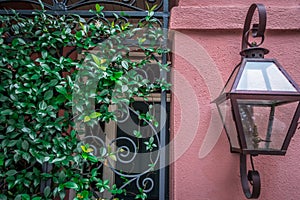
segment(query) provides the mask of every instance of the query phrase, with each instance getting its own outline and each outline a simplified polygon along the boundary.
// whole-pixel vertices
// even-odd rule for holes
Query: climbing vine
[[[88,143],[84,143],[81,139],[85,134],[97,124],[117,120],[116,113],[108,108],[112,105],[120,106],[125,105],[130,106],[136,96],[146,99],[151,93],[157,91],[168,90],[170,86],[167,81],[158,77],[155,81],[151,81],[137,73],[136,69],[141,68],[153,61],[163,70],[168,70],[168,65],[162,65],[155,56],[168,52],[161,44],[164,39],[163,31],[159,28],[157,19],[153,18],[153,8],[149,9],[148,16],[136,26],[127,21],[121,16],[115,15],[113,19],[107,20],[102,13],[103,7],[96,5],[93,19],[86,19],[77,15],[57,16],[48,14],[43,11],[37,12],[31,17],[24,17],[16,13],[10,16],[0,16],[0,116],[0,199],[30,199],[34,200],[45,199],[65,199],[69,189],[76,191],[76,199],[91,199],[93,195],[100,194],[107,190],[113,196],[127,191],[123,188],[119,188],[115,185],[109,185],[109,181],[101,178],[98,166],[106,163],[108,159],[117,160],[116,152],[101,149],[100,155],[96,155]],[[158,127],[157,121],[148,113],[139,113],[139,119]],[[148,152],[157,147],[153,137],[144,143]],[[129,53],[134,50],[142,52],[143,56],[138,60],[132,60]],[[136,198],[146,199],[146,195],[140,187],[140,193],[136,194]],[[143,134],[136,130],[133,134]],[[116,151],[124,151],[122,148]]]

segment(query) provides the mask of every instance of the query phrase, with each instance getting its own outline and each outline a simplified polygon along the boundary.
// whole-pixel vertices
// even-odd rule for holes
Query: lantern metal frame
[[[240,153],[240,172],[242,185],[244,194],[248,199],[257,198],[260,196],[260,191],[261,185],[259,173],[254,167],[253,156],[256,156],[260,154],[267,155],[285,155],[291,140],[297,128],[300,115],[300,89],[297,85],[279,63],[276,59],[265,59],[264,56],[269,50],[259,47],[264,41],[264,34],[266,27],[266,10],[264,4],[252,4],[249,9],[245,20],[242,39],[242,50],[240,54],[242,58],[241,62],[235,67],[219,97],[212,102],[217,104],[220,115],[223,121],[225,130],[230,143],[230,149],[232,153]],[[238,100],[260,100],[273,101],[275,102],[271,109],[268,123],[272,121],[271,125],[272,127],[275,107],[281,105],[294,102],[298,104],[295,108],[295,112],[287,130],[284,140],[280,149],[271,150],[267,148],[263,149],[259,148],[255,149],[248,148],[243,128],[243,124],[240,113]],[[255,90],[237,89],[238,85],[247,62],[254,62],[260,64],[259,62],[273,62],[281,73],[289,82],[295,91],[281,91]],[[239,147],[233,147],[229,132],[226,128],[224,120],[219,105],[230,100],[232,120],[234,121],[237,140]],[[258,17],[259,23],[250,28],[253,16],[256,10],[258,11]],[[253,38],[260,38],[261,40],[259,44],[249,42],[249,36],[251,32]],[[247,172],[247,155],[250,155],[250,158],[252,169]],[[261,106],[264,104],[252,104],[255,106]],[[270,124],[267,124],[268,129]]]

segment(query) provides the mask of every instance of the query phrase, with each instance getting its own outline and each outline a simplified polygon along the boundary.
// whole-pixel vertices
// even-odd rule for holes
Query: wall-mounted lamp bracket
[[[258,48],[264,41],[264,35],[266,27],[266,20],[267,18],[265,6],[262,4],[252,4],[249,9],[246,17],[243,30],[241,55],[248,57],[249,51],[252,56],[251,51],[253,48],[254,52],[261,52],[262,56],[253,56],[256,57],[263,57],[263,55],[268,53],[268,50],[262,48]],[[247,171],[247,156],[244,154],[240,154],[240,169],[241,181],[243,189],[245,196],[249,199],[254,199],[259,197],[260,193],[261,184],[260,179],[259,172],[255,170],[253,162],[252,155],[250,155],[252,170]],[[261,39],[260,43],[254,44],[249,42],[249,35],[250,31],[252,33],[252,37],[257,38],[255,37],[260,37]],[[258,17],[259,23],[254,23],[251,30],[251,24],[254,13],[257,9],[258,13]],[[252,187],[250,190],[249,182]]]

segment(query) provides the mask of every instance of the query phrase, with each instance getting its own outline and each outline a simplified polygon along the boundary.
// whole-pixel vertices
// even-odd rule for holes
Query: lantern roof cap
[[[268,49],[256,46],[252,46],[254,47],[251,47],[244,49],[240,52],[240,55],[247,58],[264,58],[264,54],[265,55],[269,53],[269,50]]]

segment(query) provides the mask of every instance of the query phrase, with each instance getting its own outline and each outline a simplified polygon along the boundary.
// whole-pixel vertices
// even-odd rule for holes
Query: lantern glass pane
[[[252,150],[279,151],[281,150],[283,143],[285,139],[293,117],[290,113],[295,113],[298,103],[299,102],[295,102],[283,103],[283,101],[280,103],[275,103],[271,101],[265,100],[238,100],[239,113],[241,118],[243,130],[247,146],[247,149]]]
[[[277,66],[274,62],[270,61],[258,62],[250,61],[246,62],[246,63],[240,79],[236,89],[239,90],[245,90],[268,91],[278,91],[297,92],[296,88],[292,85],[288,79]]]
[[[227,100],[219,104],[218,103],[218,108],[221,115],[222,121],[224,125],[226,133],[228,137],[231,147],[240,149],[239,143],[238,140],[238,136],[236,127],[235,123],[233,119],[233,115],[231,106],[231,102],[230,99],[227,99]]]
[[[238,72],[239,66],[237,66],[233,71],[228,80],[222,92],[222,93],[226,92],[227,93],[231,91],[232,87],[233,84],[236,78]]]

